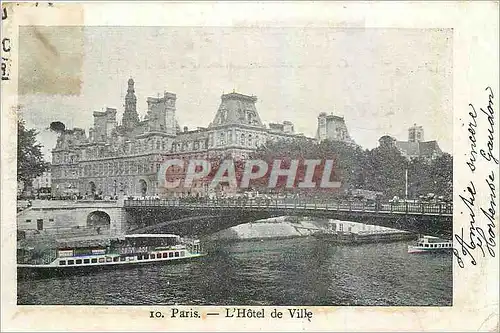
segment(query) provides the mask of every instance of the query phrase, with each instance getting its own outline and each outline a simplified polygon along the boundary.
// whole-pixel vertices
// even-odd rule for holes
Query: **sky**
[[[146,97],[155,97],[167,90],[177,95],[176,116],[181,127],[206,127],[213,119],[220,103],[220,96],[231,91],[258,96],[256,106],[263,123],[293,121],[296,132],[315,137],[319,112],[331,113],[344,117],[351,137],[364,148],[375,148],[381,135],[391,135],[400,140],[407,140],[407,129],[414,124],[424,126],[425,140],[436,140],[444,151],[452,153],[452,31],[446,29],[302,28],[158,27],[28,27],[20,29],[20,112],[28,127],[39,129],[41,142],[48,159],[57,137],[47,129],[51,121],[61,121],[69,128],[78,127],[87,130],[93,125],[92,112],[109,107],[117,108],[119,121],[122,114],[128,79],[134,78],[138,113],[142,119],[147,110]]]

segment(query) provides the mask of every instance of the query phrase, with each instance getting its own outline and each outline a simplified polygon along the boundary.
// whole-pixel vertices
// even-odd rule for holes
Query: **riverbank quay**
[[[388,242],[406,240],[412,240],[417,238],[416,234],[394,229],[348,221],[344,221],[329,219],[325,220],[315,219],[304,217],[284,216],[282,217],[259,220],[251,223],[243,224],[220,231],[205,238],[206,241],[227,241],[231,242],[240,241],[255,241],[275,239],[283,239],[312,236],[324,239],[333,243],[344,244],[356,244],[367,243]]]
[[[396,231],[392,232],[383,231],[385,232],[357,233],[333,232],[318,233],[314,235],[314,237],[320,238],[328,241],[332,243],[341,244],[355,244],[378,243],[393,242],[407,240],[416,240],[418,237],[418,235],[412,233]]]

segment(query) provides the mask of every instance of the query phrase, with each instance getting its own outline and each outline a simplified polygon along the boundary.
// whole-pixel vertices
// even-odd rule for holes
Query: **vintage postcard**
[[[324,2],[178,2],[2,3],[1,221],[2,241],[2,330],[7,331],[448,331],[499,331],[498,197],[499,161],[499,1],[469,2]]]

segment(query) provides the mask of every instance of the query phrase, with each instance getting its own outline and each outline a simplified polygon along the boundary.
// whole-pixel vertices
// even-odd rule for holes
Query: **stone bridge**
[[[254,200],[241,201],[231,200],[220,201],[210,200],[195,202],[190,202],[175,200],[128,200],[124,202],[124,207],[130,215],[137,228],[130,226],[131,231],[140,233],[153,232],[168,232],[200,235],[209,234],[236,225],[266,218],[288,215],[313,217],[357,222],[376,225],[429,235],[448,237],[452,235],[452,206],[441,204],[415,204],[409,203],[397,204],[381,203],[368,205],[364,203],[344,202],[287,202],[283,200],[260,201]]]
[[[124,200],[119,200],[115,201],[95,200],[69,201],[71,200],[34,200],[31,206],[17,214],[17,226],[18,230],[49,230],[87,227],[93,227],[110,228],[109,232],[113,235],[118,235],[123,234],[127,224],[127,212],[124,208]]]

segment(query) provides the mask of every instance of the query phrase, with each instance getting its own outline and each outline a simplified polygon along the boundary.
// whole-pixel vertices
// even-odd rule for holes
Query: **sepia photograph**
[[[389,305],[452,306],[452,198],[453,188],[452,121],[452,35],[450,29],[392,29],[161,27],[51,27],[26,26],[20,28],[18,152],[18,304],[105,305],[135,304],[252,305]],[[49,93],[29,49],[65,55],[53,70],[67,91]],[[81,82],[74,80],[77,62],[81,63]],[[71,94],[68,90],[77,83],[80,94]]]
[[[497,114],[498,66],[498,2],[457,3],[347,2],[175,3],[2,3],[2,139],[1,168],[2,291],[2,330],[133,331],[256,331],[268,326],[273,331],[493,331],[498,328],[498,186],[499,155]]]

